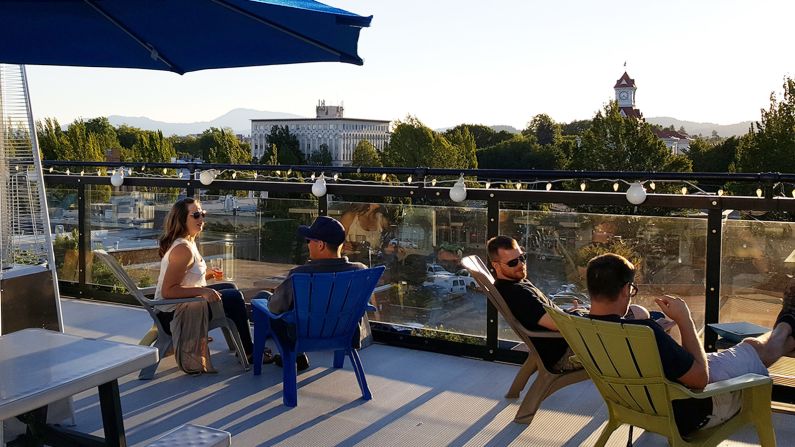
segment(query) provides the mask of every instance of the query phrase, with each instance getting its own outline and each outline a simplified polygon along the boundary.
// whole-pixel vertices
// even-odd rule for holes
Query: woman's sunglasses
[[[207,212],[203,210],[201,211],[196,211],[190,214],[189,215],[195,219],[203,218],[206,217],[207,213]]]
[[[515,267],[521,262],[522,264],[526,264],[527,258],[526,254],[523,254],[518,257],[510,260],[504,263],[506,265],[511,268]]]

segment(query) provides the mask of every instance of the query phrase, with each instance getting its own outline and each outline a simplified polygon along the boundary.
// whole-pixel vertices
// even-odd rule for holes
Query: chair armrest
[[[563,338],[563,336],[560,332],[554,331],[533,331],[521,328],[523,333],[529,337],[538,338]]]
[[[149,304],[154,307],[161,306],[177,304],[182,303],[192,302],[205,301],[203,297],[194,297],[190,298],[171,299],[155,300],[149,300]]]
[[[256,309],[264,313],[271,319],[281,319],[289,323],[295,323],[295,311],[293,310],[278,314],[272,313],[268,307],[268,301],[265,299],[257,299],[251,301],[252,306]]]
[[[772,383],[772,379],[766,376],[749,373],[741,376],[721,381],[708,384],[702,391],[694,391],[682,386],[680,390],[683,398],[690,397],[699,399],[711,397],[720,394]],[[678,396],[673,397],[678,399]]]

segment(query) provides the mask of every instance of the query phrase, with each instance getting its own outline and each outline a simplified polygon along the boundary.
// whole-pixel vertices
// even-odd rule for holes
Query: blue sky
[[[714,0],[633,2],[573,0],[548,1],[514,0],[476,1],[460,0],[326,0],[328,4],[374,18],[371,27],[361,31],[359,53],[365,60],[364,66],[324,63],[204,71],[185,75],[137,70],[29,66],[27,70],[35,118],[56,117],[64,124],[76,118],[115,115],[145,116],[168,122],[208,121],[234,108],[241,107],[312,116],[318,99],[344,103],[347,117],[395,120],[412,114],[435,129],[461,123],[508,124],[521,129],[534,114],[546,113],[559,122],[590,118],[613,94],[612,87],[625,68],[638,84],[637,104],[645,116],[673,116],[680,119],[723,124],[759,119],[759,109],[767,106],[770,93],[780,89],[784,76],[795,74],[795,58],[788,20],[795,12],[795,2]]]

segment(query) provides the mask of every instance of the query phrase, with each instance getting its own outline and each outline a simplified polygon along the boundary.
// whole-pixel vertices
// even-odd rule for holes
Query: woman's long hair
[[[199,201],[193,198],[187,197],[176,202],[172,207],[165,220],[164,232],[159,239],[159,255],[162,259],[175,240],[188,234],[188,230],[186,224],[189,206],[195,202],[199,206]]]

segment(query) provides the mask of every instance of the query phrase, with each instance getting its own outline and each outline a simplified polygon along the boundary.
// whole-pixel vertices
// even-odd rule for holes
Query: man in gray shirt
[[[342,256],[342,248],[345,238],[345,229],[340,222],[330,217],[320,216],[309,226],[302,225],[298,229],[298,235],[304,237],[308,246],[310,261],[303,265],[293,268],[288,274],[284,282],[277,287],[271,296],[266,292],[262,292],[253,299],[268,299],[268,309],[273,313],[278,314],[283,313],[292,309],[294,300],[291,276],[296,273],[332,273],[364,269],[365,265],[358,262],[349,262],[347,257]],[[295,343],[294,326],[289,325],[280,320],[271,320],[271,328],[281,343]],[[298,369],[303,370],[309,367],[308,358],[305,353],[299,353],[297,359]],[[282,360],[275,357],[275,361],[279,366]],[[358,340],[358,333],[355,338]]]

